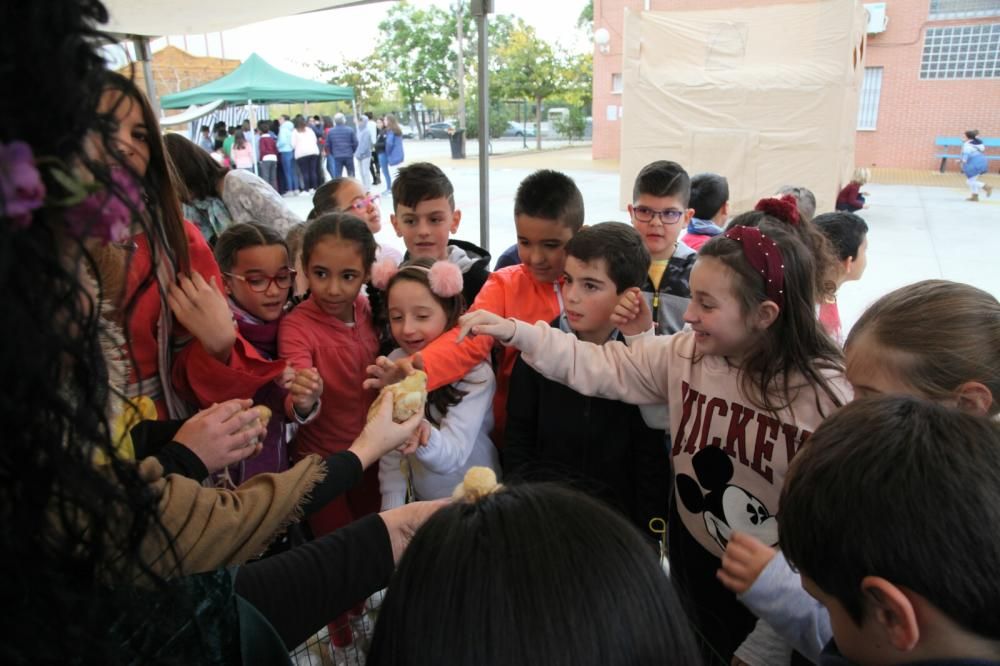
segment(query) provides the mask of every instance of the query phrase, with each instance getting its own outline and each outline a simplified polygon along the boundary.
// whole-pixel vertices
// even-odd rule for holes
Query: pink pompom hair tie
[[[372,266],[371,273],[371,281],[373,286],[380,290],[385,290],[393,277],[398,273],[399,269],[395,262],[391,258],[383,257]]]
[[[462,292],[464,280],[460,269],[455,263],[445,260],[435,262],[429,270],[429,275],[428,277],[431,291],[436,295],[443,298],[450,298],[457,295]]]

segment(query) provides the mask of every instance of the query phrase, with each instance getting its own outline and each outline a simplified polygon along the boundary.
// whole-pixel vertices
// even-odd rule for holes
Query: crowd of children
[[[121,358],[121,402],[149,418],[138,425],[125,417],[128,447],[72,460],[79,467],[94,459],[127,489],[128,500],[158,516],[170,549],[190,574],[222,570],[260,552],[297,517],[304,517],[311,543],[266,556],[221,579],[219,602],[203,604],[195,627],[216,610],[251,602],[239,619],[287,649],[321,616],[338,662],[366,631],[353,620],[402,555],[374,631],[369,659],[372,664],[476,663],[743,664],[1000,664],[1000,598],[990,567],[1000,552],[1000,302],[980,289],[941,280],[924,281],[884,295],[846,332],[835,303],[840,286],[864,275],[868,243],[860,170],[832,210],[817,213],[815,196],[804,187],[785,186],[747,211],[729,210],[729,184],[722,174],[689,175],[680,164],[658,159],[638,171],[627,208],[630,223],[586,221],[582,194],[568,174],[543,169],[524,178],[515,196],[516,261],[491,273],[489,251],[453,238],[462,220],[450,179],[432,163],[410,163],[391,182],[393,206],[389,221],[407,252],[376,243],[382,215],[367,187],[351,177],[315,182],[317,146],[303,120],[292,135],[260,137],[272,185],[279,157],[294,148],[315,206],[306,223],[272,219],[247,223],[210,214],[197,226],[185,218],[175,173],[147,100],[127,77],[102,73],[95,103],[110,150],[87,158],[126,170],[144,190],[130,242],[65,243],[47,230],[49,210],[15,230],[4,207],[4,237],[38,260],[52,321],[69,341],[96,330]],[[91,348],[59,347],[53,337],[40,340],[52,353],[23,368],[68,362],[107,372],[48,372],[49,400],[38,400],[38,414],[90,404],[84,381],[116,385]],[[395,426],[377,392],[417,369],[428,376],[425,411]],[[116,540],[95,559],[136,558],[147,546],[137,521],[124,548]],[[71,501],[37,500],[64,535],[74,523]],[[399,518],[408,504],[448,498],[455,500],[428,520]],[[245,170],[250,138],[237,129],[227,149],[237,167]],[[68,427],[45,454],[72,452],[81,433]],[[97,536],[112,531],[89,503],[82,522]],[[25,455],[28,429],[11,438],[25,468],[46,456]],[[84,471],[67,496],[103,482]],[[147,457],[140,482],[121,460]],[[89,413],[79,420],[95,440],[104,433]],[[115,621],[110,642],[136,629]],[[64,292],[73,279],[102,288]],[[218,639],[212,650],[253,650]],[[334,571],[315,564],[330,557],[345,565]],[[73,575],[57,582],[76,593]],[[39,558],[61,561],[42,546]],[[54,418],[33,428],[61,427]]]
[[[991,426],[907,398],[846,405],[869,394],[904,393],[986,417],[997,412],[998,304],[991,296],[958,284],[931,281],[892,293],[871,307],[845,338],[836,303],[837,289],[865,272],[868,225],[852,211],[816,213],[815,197],[804,187],[786,187],[745,213],[731,214],[727,179],[715,173],[690,176],[675,162],[656,161],[639,170],[627,208],[631,223],[604,222],[585,226],[582,195],[569,176],[541,170],[522,181],[514,203],[517,262],[490,273],[488,251],[451,238],[461,223],[452,185],[437,166],[420,162],[403,168],[393,182],[392,226],[407,248],[404,255],[373,240],[381,225],[380,209],[358,180],[338,177],[317,188],[309,220],[284,236],[265,224],[235,224],[213,239],[221,288],[237,328],[223,340],[202,340],[211,320],[204,286],[185,280],[170,304],[179,322],[194,335],[192,368],[173,372],[177,392],[200,407],[211,403],[222,380],[278,415],[268,426],[260,455],[210,470],[217,482],[237,485],[260,472],[279,472],[311,452],[328,457],[353,446],[377,391],[419,367],[429,377],[425,422],[404,448],[385,455],[348,490],[307,515],[313,535],[329,533],[369,514],[415,501],[449,497],[470,467],[491,468],[511,489],[509,515],[561,499],[530,488],[554,481],[588,494],[632,524],[652,548],[657,520],[665,521],[671,584],[696,647],[704,663],[894,663],[922,656],[956,656],[934,651],[948,642],[931,626],[938,622],[984,640],[1000,638],[989,622],[978,622],[939,585],[924,587],[934,568],[878,567],[878,535],[893,519],[870,503],[905,504],[927,490],[947,494],[948,480],[927,478],[925,486],[890,464],[884,484],[901,493],[881,499],[883,481],[865,480],[878,465],[877,431],[898,443],[898,456],[913,439],[913,469],[939,457],[950,433],[981,446],[997,431]],[[417,539],[412,557],[390,594],[372,655],[379,664],[396,640],[396,605],[423,607],[445,594],[408,578],[450,573],[441,541]],[[872,554],[815,526],[817,519],[870,533]],[[335,655],[355,639],[346,616],[329,625]],[[942,323],[931,340],[925,309],[968,312]],[[919,429],[936,420],[955,421],[936,442]],[[938,497],[940,520],[962,520],[947,509],[956,498]],[[850,462],[859,472],[849,478],[823,476]],[[837,208],[863,208],[863,199],[841,200]],[[187,291],[200,308],[175,305]],[[497,532],[497,548],[516,546]],[[917,509],[900,508],[900,517],[918,516]]]

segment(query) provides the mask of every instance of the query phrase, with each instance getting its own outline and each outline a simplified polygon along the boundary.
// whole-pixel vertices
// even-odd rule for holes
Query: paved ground
[[[964,181],[957,173],[877,171],[865,189],[870,192],[870,207],[863,215],[870,224],[868,269],[862,281],[845,284],[839,298],[845,329],[852,324],[868,304],[890,290],[922,279],[941,278],[971,283],[1000,297],[1000,176],[990,175],[985,178],[998,189],[993,198],[974,203],[967,202]],[[618,209],[619,178],[616,161],[591,161],[589,144],[551,150],[522,152],[522,141],[509,139],[494,141],[494,153],[503,152],[490,161],[490,248],[495,257],[515,241],[512,200],[519,182],[537,168],[561,169],[574,178],[583,193],[588,222],[615,220],[627,222],[627,213]],[[407,161],[428,160],[440,165],[456,187],[456,201],[464,216],[457,237],[474,242],[479,242],[478,165],[477,159],[451,160],[448,144],[445,140],[409,141],[405,145]],[[391,205],[388,195],[383,197],[383,217],[385,225],[378,239],[401,248],[388,222]],[[287,201],[304,218],[310,207],[309,197],[301,196]],[[545,147],[565,145],[545,140]],[[947,313],[927,313],[931,316],[947,316]]]

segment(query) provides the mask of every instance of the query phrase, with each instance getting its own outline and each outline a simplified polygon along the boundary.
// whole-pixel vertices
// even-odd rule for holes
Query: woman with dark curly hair
[[[141,188],[136,166],[158,150],[142,128],[107,110],[105,63],[96,48],[108,39],[94,27],[108,16],[97,0],[46,0],[32,3],[5,3],[0,10],[0,23],[16,27],[0,44],[0,85],[5,91],[31,90],[33,102],[49,110],[46,114],[23,112],[23,96],[0,95],[0,286],[5,294],[5,320],[9,327],[0,351],[0,411],[7,425],[0,453],[0,556],[10,574],[0,589],[0,602],[9,611],[0,631],[0,660],[4,663],[237,663],[255,658],[277,663],[286,650],[357,600],[382,586],[406,540],[431,507],[414,505],[405,513],[381,514],[331,537],[257,563],[226,569],[261,551],[272,534],[293,518],[298,499],[288,502],[279,491],[293,486],[310,488],[326,474],[319,460],[234,493],[210,489],[177,475],[162,478],[155,460],[137,465],[118,451],[126,442],[111,405],[124,403],[116,385],[122,361],[105,342],[115,335],[99,304],[110,294],[98,265],[106,248],[118,249],[138,231],[155,238],[148,270],[137,277],[139,284],[154,285],[154,273],[168,259],[181,268],[189,265],[177,200],[169,197],[169,174],[148,173]],[[406,439],[405,427],[382,425],[380,437]],[[126,299],[122,317],[127,319],[136,303]]]

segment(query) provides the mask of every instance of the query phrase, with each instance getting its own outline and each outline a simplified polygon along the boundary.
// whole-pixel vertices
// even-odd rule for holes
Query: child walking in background
[[[684,318],[691,328],[671,336],[653,336],[651,310],[635,289],[625,294],[617,311],[620,330],[631,337],[627,344],[612,341],[596,347],[542,323],[531,325],[478,310],[462,317],[461,333],[489,335],[521,351],[522,358],[539,372],[582,393],[638,404],[668,403],[677,499],[669,519],[671,572],[701,640],[706,663],[729,665],[735,650],[754,626],[755,618],[715,577],[723,550],[735,531],[748,532],[773,547],[777,542],[778,497],[788,463],[825,416],[847,401],[850,391],[844,378],[841,352],[819,327],[812,300],[814,273],[810,253],[784,221],[757,211],[738,216],[730,230],[704,245],[691,273],[692,299]]]
[[[821,214],[813,219],[813,223],[823,234],[829,240],[839,262],[835,267],[835,274],[830,276],[834,284],[833,291],[825,295],[819,306],[819,319],[825,330],[838,344],[843,345],[844,338],[837,300],[837,291],[846,282],[861,279],[867,265],[868,225],[863,219],[855,214],[841,211]]]
[[[967,140],[962,145],[960,161],[962,170],[967,179],[970,190],[970,195],[967,200],[975,202],[979,200],[979,190],[984,189],[988,198],[992,195],[992,187],[979,181],[979,176],[988,172],[988,161],[984,155],[985,147],[983,143],[979,138],[977,129],[964,132]]]
[[[403,454],[394,451],[381,459],[379,472],[383,511],[405,504],[409,486],[416,501],[450,497],[457,484],[461,483],[468,468],[475,466],[488,467],[499,473],[498,453],[489,436],[493,426],[491,407],[495,389],[495,378],[489,363],[483,360],[461,380],[430,392],[427,399],[426,414],[430,427],[428,442],[406,458],[407,465],[403,465]],[[373,281],[384,293],[392,336],[400,347],[388,357],[392,359],[415,354],[456,325],[465,308],[461,292],[462,274],[456,264],[424,258],[410,261],[398,269],[391,260],[381,260],[373,269]]]
[[[855,211],[868,208],[866,201],[867,193],[859,190],[869,181],[870,173],[867,168],[860,167],[855,170],[851,180],[837,195],[835,207],[837,211],[855,212]]]
[[[231,151],[231,155],[235,168],[249,171],[253,170],[254,157],[252,148],[249,142],[246,138],[242,130],[236,130],[234,134],[234,139]]]
[[[376,244],[373,236],[362,221],[350,215],[331,213],[309,223],[302,245],[302,262],[308,278],[309,297],[282,319],[279,329],[279,356],[301,372],[300,391],[288,395],[285,407],[288,418],[307,419],[318,411],[312,420],[300,426],[292,448],[293,460],[314,452],[322,456],[349,448],[365,426],[367,412],[375,397],[375,392],[362,388],[366,366],[375,359],[378,345],[367,298],[360,293],[375,260]],[[366,471],[361,483],[307,518],[314,535],[320,536],[379,510],[380,502],[377,467],[373,466]],[[346,616],[330,623],[331,641],[335,649],[346,647],[354,641]]]

